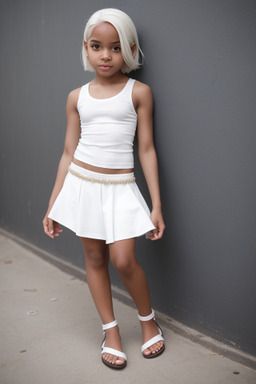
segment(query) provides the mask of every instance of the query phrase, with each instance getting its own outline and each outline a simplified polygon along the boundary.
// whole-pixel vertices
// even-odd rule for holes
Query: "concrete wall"
[[[256,2],[247,0],[173,0],[169,1],[133,0],[126,1],[52,0],[2,0],[0,4],[1,24],[1,112],[1,227],[50,252],[83,268],[84,262],[80,241],[66,229],[61,239],[52,241],[44,236],[41,225],[55,177],[59,158],[62,152],[65,132],[65,102],[69,91],[89,81],[93,75],[83,71],[80,61],[80,49],[85,21],[95,10],[108,6],[120,8],[130,15],[137,26],[146,60],[143,71],[134,73],[134,77],[149,84],[152,88],[155,100],[155,140],[159,158],[160,177],[164,215],[167,227],[164,240],[153,244],[141,238],[137,245],[138,257],[149,278],[154,307],[181,322],[251,353],[256,354],[255,336],[256,248],[256,208],[255,204],[256,188],[255,170],[256,156],[255,72],[256,64]],[[149,199],[139,165],[137,168],[138,184]],[[120,278],[112,271],[114,284],[121,286]]]

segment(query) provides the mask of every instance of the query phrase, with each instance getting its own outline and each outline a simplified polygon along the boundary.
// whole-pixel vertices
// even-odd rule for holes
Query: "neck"
[[[118,73],[110,77],[105,77],[101,76],[96,73],[96,75],[94,79],[93,78],[93,83],[95,83],[100,84],[104,86],[104,85],[108,85],[116,83],[121,83],[126,80],[127,80],[127,76],[125,75],[120,71],[120,73]]]

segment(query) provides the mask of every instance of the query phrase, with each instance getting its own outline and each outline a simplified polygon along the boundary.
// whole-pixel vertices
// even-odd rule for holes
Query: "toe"
[[[108,362],[109,362],[109,355],[105,353],[102,355],[102,356],[105,361]]]
[[[146,356],[150,356],[149,355],[158,353],[163,347],[163,343],[162,341],[157,343],[156,343],[151,346],[144,351],[143,350],[143,354]]]
[[[156,352],[159,352],[163,347],[163,341],[160,341],[155,344],[155,348]]]
[[[123,358],[118,357],[115,362],[116,365],[123,365],[125,361]]]
[[[150,349],[148,348],[144,350],[143,353],[145,356],[148,356],[152,353]]]
[[[112,355],[108,354],[104,354],[103,357],[105,361],[111,364],[112,362]]]
[[[155,354],[157,351],[155,344],[150,347],[151,354]]]
[[[110,364],[115,365],[123,365],[125,361],[123,358],[119,357],[109,354],[106,354],[106,353],[102,355],[103,359]]]

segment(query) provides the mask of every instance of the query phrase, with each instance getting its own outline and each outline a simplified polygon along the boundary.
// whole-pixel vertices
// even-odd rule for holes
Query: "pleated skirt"
[[[150,211],[135,181],[134,173],[118,174],[105,174],[93,172],[71,163],[62,188],[49,214],[50,218],[74,232],[80,237],[105,240],[106,244],[112,243],[116,241],[137,237],[152,231],[155,227],[150,218]]]

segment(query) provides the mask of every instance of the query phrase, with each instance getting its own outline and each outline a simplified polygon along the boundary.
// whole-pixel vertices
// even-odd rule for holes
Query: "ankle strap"
[[[144,316],[140,316],[138,313],[138,317],[140,321],[148,321],[154,318],[155,318],[155,313],[153,309],[152,310],[152,311],[150,315],[146,316],[142,317]]]
[[[115,319],[114,321],[107,324],[102,324],[102,330],[104,331],[108,329],[112,328],[118,325],[118,323]]]

